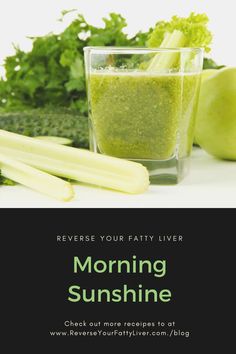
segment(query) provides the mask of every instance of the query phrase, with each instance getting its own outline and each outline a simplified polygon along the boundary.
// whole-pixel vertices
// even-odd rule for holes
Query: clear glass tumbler
[[[87,47],[84,49],[89,113],[90,139],[90,149],[95,152],[139,162],[146,166],[149,172],[151,183],[158,184],[174,184],[179,182],[186,174],[193,143],[195,118],[197,108],[203,57],[202,48],[153,49],[139,48],[96,47]]]

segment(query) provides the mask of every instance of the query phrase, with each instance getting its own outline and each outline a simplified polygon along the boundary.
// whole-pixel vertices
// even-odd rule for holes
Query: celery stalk
[[[68,201],[72,199],[74,195],[73,190],[71,184],[61,179],[36,169],[23,163],[13,159],[1,153],[0,154],[0,164],[1,174],[5,177],[49,196],[63,201]]]
[[[54,143],[56,143],[62,145],[71,146],[72,144],[72,140],[67,138],[54,136],[36,136],[33,138],[38,139],[45,141],[48,141]]]
[[[69,147],[35,139],[0,130],[0,152],[6,154],[11,157],[47,172],[58,176],[65,177],[82,182],[96,185],[121,191],[129,193],[142,193],[148,188],[149,182],[149,178],[147,169],[139,163],[129,161],[121,159],[94,153],[86,150]]]
[[[168,48],[168,44],[170,40],[171,37],[171,33],[169,32],[168,31],[165,35],[163,40],[160,46],[160,48]]]
[[[164,51],[155,55],[147,69],[149,71],[161,71],[171,69],[176,62],[178,58],[179,54],[178,52]],[[186,40],[184,35],[181,31],[175,30],[174,30],[172,34],[168,33],[161,44],[160,48],[174,48],[183,47],[185,44]]]

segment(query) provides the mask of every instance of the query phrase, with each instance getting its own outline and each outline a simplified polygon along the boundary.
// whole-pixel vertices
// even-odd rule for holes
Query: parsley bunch
[[[27,109],[46,107],[51,106],[75,108],[82,114],[87,112],[83,56],[83,46],[145,46],[148,34],[139,32],[134,37],[130,38],[123,31],[127,24],[124,18],[120,14],[111,13],[108,18],[103,18],[104,26],[100,28],[90,25],[81,14],[78,14],[74,21],[60,34],[55,34],[51,33],[42,37],[31,38],[33,42],[32,50],[29,52],[22,51],[19,47],[15,47],[15,55],[6,58],[5,62],[6,80],[0,79],[0,106],[7,110],[14,110],[19,111]],[[63,17],[67,13],[63,12]]]

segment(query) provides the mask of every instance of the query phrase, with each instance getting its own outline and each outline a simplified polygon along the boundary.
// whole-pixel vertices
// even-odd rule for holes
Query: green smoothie
[[[196,111],[196,97],[199,86],[199,74],[158,74],[143,72],[128,72],[100,70],[91,74],[90,79],[90,100],[91,120],[99,151],[105,154],[122,158],[162,160],[170,159],[178,148],[182,156],[187,155],[191,150],[193,138],[194,122]]]

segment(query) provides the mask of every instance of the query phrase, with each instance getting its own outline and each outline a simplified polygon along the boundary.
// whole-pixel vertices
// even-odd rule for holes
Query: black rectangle
[[[6,317],[3,321],[3,336],[8,342],[8,348],[17,343],[19,350],[30,354],[40,347],[46,352],[59,352],[65,347],[69,353],[74,348],[86,348],[88,353],[93,345],[104,350],[113,346],[136,349],[142,344],[155,348],[166,349],[167,354],[173,349],[191,353],[198,348],[204,352],[221,347],[226,350],[230,342],[230,328],[229,321],[234,302],[232,288],[234,281],[233,272],[233,242],[235,235],[234,219],[236,215],[234,209],[188,209],[84,209],[48,209],[32,210],[28,209],[14,210],[1,210],[1,265],[2,281],[1,292],[3,299],[1,303],[6,313]],[[121,289],[124,284],[136,290],[140,284],[143,289],[170,289],[172,296],[169,302],[158,301],[117,303],[104,301],[91,303],[68,301],[69,287],[74,284],[86,289]],[[124,260],[166,260],[166,274],[161,277],[155,277],[153,272],[133,273],[117,273],[115,267],[112,273],[79,272],[74,274],[74,259],[77,255],[83,263],[89,255],[93,261]],[[58,236],[94,236],[94,241],[60,241]],[[123,331],[123,335],[84,335],[80,333],[98,330],[111,333],[113,330]],[[101,241],[100,236],[124,236],[123,241]],[[104,328],[104,322],[109,322],[112,326]],[[137,335],[124,335],[125,331],[131,332]],[[81,332],[75,336],[69,331]],[[144,236],[154,236],[153,240],[146,238]],[[86,325],[77,326],[73,323],[81,323]],[[70,326],[65,326],[65,321],[69,321]],[[141,335],[146,330],[149,334]],[[136,235],[139,241],[133,240]],[[59,335],[54,333],[68,333]]]

